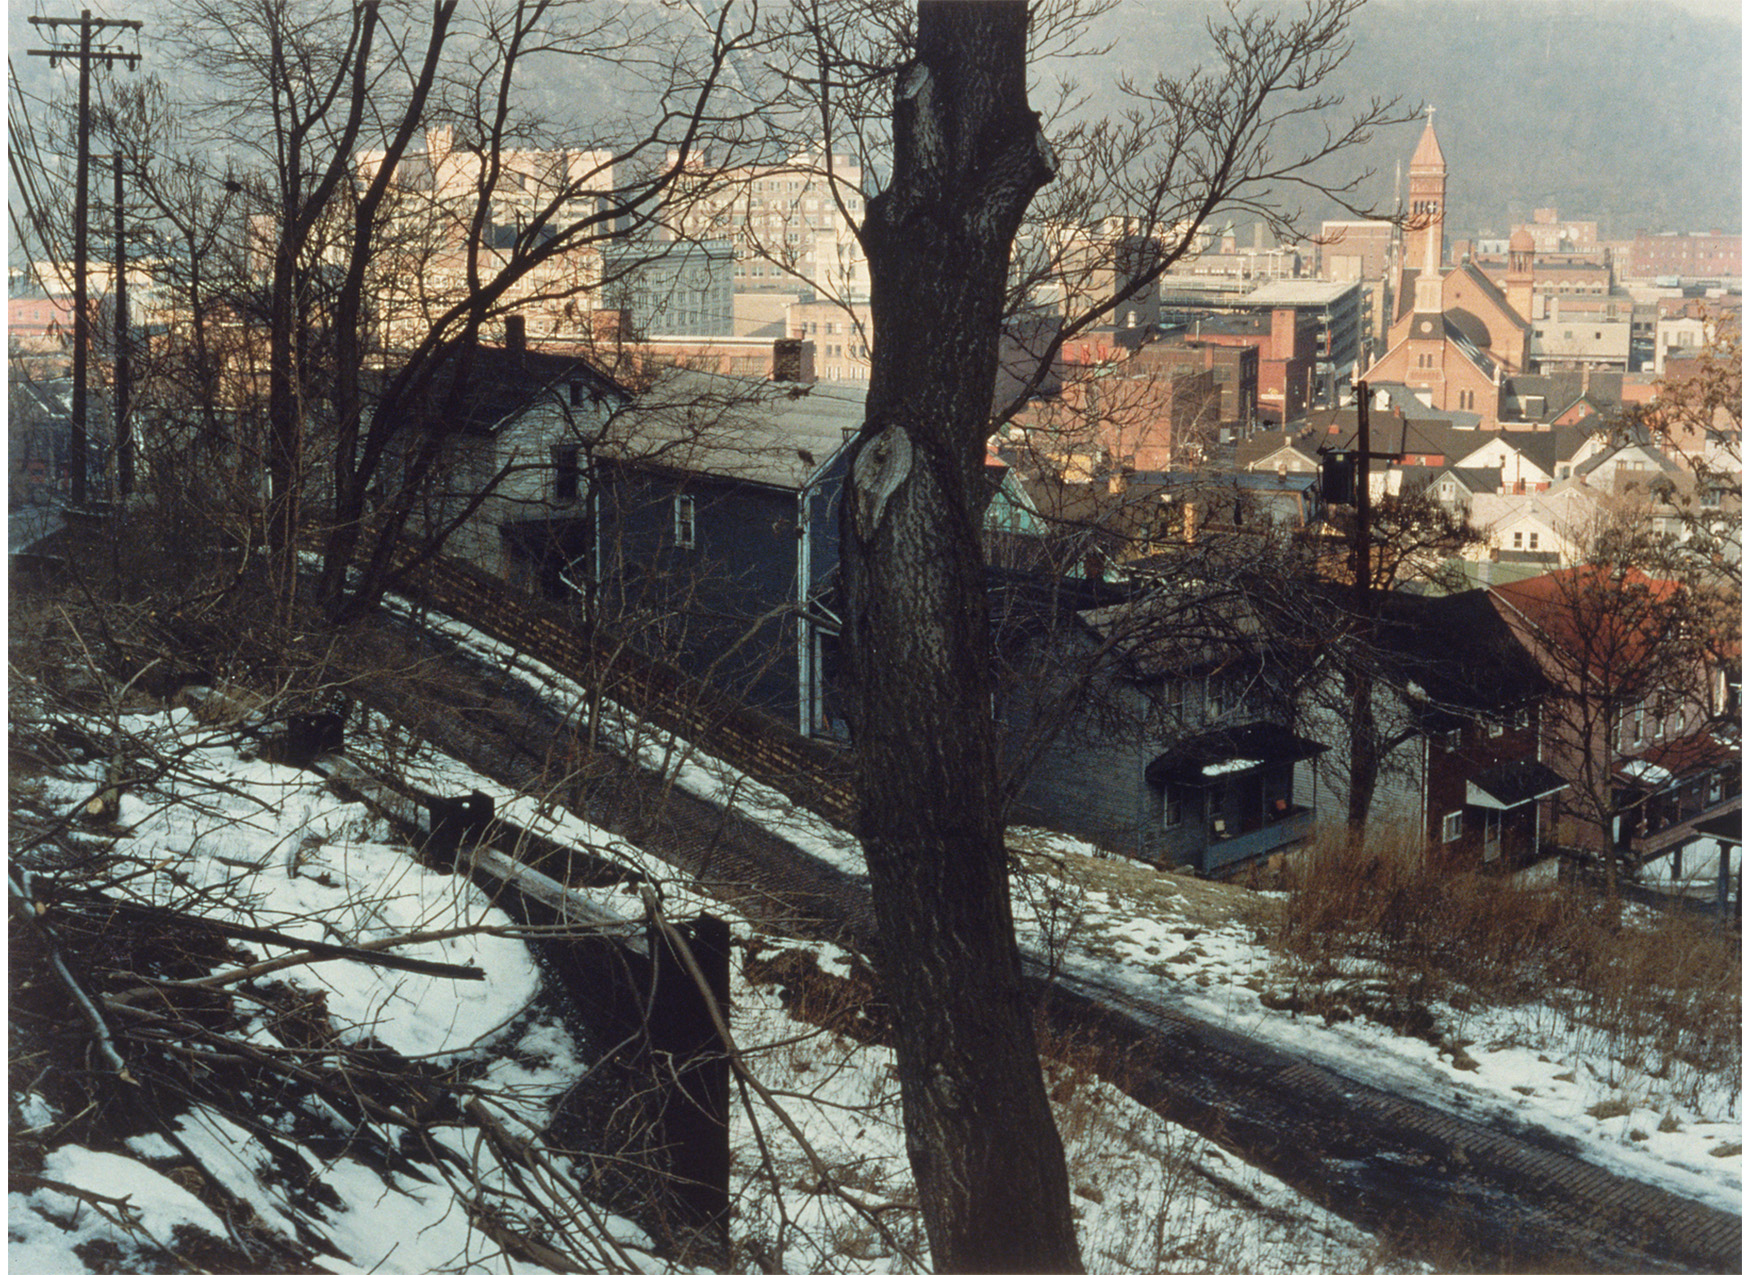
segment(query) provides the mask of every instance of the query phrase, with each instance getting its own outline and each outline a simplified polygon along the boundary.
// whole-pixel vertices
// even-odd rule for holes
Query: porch
[[[1144,769],[1145,782],[1160,796],[1159,836],[1153,840],[1157,866],[1191,865],[1206,876],[1305,841],[1313,831],[1316,809],[1296,801],[1295,767],[1325,751],[1327,746],[1299,737],[1272,723],[1256,723],[1198,735],[1156,758]]]

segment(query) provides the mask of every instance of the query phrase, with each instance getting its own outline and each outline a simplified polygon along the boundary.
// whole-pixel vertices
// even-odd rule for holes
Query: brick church
[[[1434,130],[1432,110],[1410,164],[1408,218],[1386,353],[1365,373],[1368,381],[1405,384],[1438,410],[1476,414],[1483,428],[1500,424],[1505,379],[1527,370],[1531,323],[1534,242],[1522,229],[1509,243],[1509,269],[1499,286],[1469,259],[1450,267],[1443,265],[1447,167]]]

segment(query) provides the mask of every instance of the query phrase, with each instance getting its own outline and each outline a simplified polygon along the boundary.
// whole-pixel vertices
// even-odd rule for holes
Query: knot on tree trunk
[[[858,537],[866,543],[872,540],[879,528],[888,502],[912,471],[913,449],[911,440],[905,429],[897,425],[890,425],[860,447],[852,466],[852,485],[855,502],[855,518]]]

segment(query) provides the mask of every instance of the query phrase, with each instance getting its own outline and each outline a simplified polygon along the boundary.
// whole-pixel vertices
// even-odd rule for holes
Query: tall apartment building
[[[780,164],[714,168],[699,164],[690,195],[670,219],[672,235],[683,239],[726,238],[734,245],[733,285],[738,293],[794,291],[799,282],[822,295],[849,302],[868,300],[868,267],[854,228],[863,218],[862,171],[848,156],[802,153]]]
[[[600,214],[614,193],[615,169],[612,153],[593,149],[504,150],[496,158],[496,172],[485,155],[458,144],[451,126],[428,128],[423,149],[409,152],[397,167],[393,192],[385,208],[397,224],[382,258],[374,299],[384,341],[391,345],[420,340],[433,321],[466,296],[470,285],[470,254],[477,254],[479,274],[490,279],[509,261],[520,238],[536,224],[556,228]],[[602,277],[600,253],[592,244],[550,256],[523,275],[501,301],[524,314],[530,336],[575,337],[589,331]],[[363,151],[355,161],[359,180],[370,181],[383,161],[383,151]],[[469,244],[469,234],[483,197],[487,214],[477,242]]]
[[[622,311],[629,330],[647,337],[726,337],[734,334],[733,253],[731,242],[723,239],[680,243],[625,239],[611,242],[602,251],[603,285],[597,299],[599,306]]]
[[[1385,351],[1385,337],[1393,312],[1392,280],[1398,229],[1393,222],[1384,220],[1328,220],[1322,223],[1315,251],[1317,278],[1330,283],[1355,283],[1360,287],[1358,349],[1362,362],[1369,365]]]
[[[847,381],[866,383],[870,373],[870,344],[872,332],[872,314],[868,302],[853,303],[848,307],[830,301],[816,300],[795,303],[787,308],[786,326],[791,336],[813,344],[814,352],[813,366],[816,378],[822,381]]]

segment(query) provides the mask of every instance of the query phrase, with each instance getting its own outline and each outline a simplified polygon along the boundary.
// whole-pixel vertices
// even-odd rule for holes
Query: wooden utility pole
[[[117,493],[124,502],[131,493],[133,485],[133,462],[130,411],[131,385],[130,334],[126,274],[125,221],[122,156],[119,146],[112,153],[113,170],[115,291],[113,372],[114,380],[114,408]]]
[[[90,339],[88,304],[88,172],[90,160],[90,69],[93,63],[125,62],[131,70],[138,65],[137,34],[144,24],[138,20],[94,18],[87,9],[77,18],[30,16],[29,21],[40,28],[47,28],[51,39],[57,38],[61,27],[78,28],[77,43],[27,51],[28,55],[49,57],[52,68],[63,58],[76,60],[79,67],[76,164],[74,200],[74,354],[71,432],[70,443],[71,481],[70,504],[77,509],[87,504],[87,369]],[[131,53],[93,41],[112,29],[135,32],[136,49]]]

